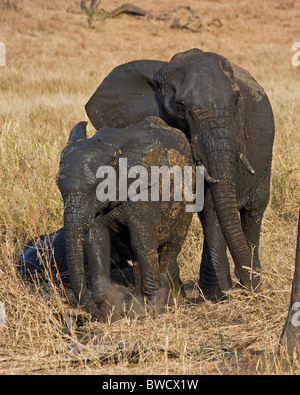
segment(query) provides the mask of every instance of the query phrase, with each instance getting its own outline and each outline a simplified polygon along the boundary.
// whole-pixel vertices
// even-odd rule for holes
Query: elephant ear
[[[104,80],[92,96],[85,106],[86,112],[92,124],[97,130],[104,126],[121,128],[127,126],[132,123],[136,123],[149,116],[154,116],[163,117],[162,110],[153,81],[154,77],[165,63],[161,61],[142,60],[127,63],[116,67]]]

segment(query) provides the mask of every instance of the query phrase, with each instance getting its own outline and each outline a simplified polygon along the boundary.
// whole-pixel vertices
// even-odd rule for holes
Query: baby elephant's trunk
[[[103,316],[92,300],[86,285],[84,266],[84,243],[85,235],[88,229],[88,224],[86,218],[84,207],[81,196],[75,196],[73,195],[68,197],[67,207],[65,208],[64,217],[65,239],[66,258],[68,267],[68,271],[73,291],[78,302],[85,307],[86,310],[95,317],[102,320]]]

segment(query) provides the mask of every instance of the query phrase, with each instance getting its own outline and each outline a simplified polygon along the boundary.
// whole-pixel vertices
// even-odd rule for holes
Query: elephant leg
[[[154,232],[145,232],[143,228],[132,223],[130,227],[131,242],[132,248],[137,260],[139,268],[142,294],[150,301],[150,303],[155,305],[160,304],[162,297],[162,284],[157,248],[154,239]]]
[[[97,303],[101,303],[108,298],[108,287],[110,283],[110,235],[109,231],[105,225],[98,221],[96,221],[88,231],[85,242],[90,280],[91,284],[92,297]]]
[[[247,203],[244,207],[240,209],[240,215],[242,227],[251,255],[251,269],[252,285],[253,289],[258,287],[260,280],[260,276],[261,264],[259,256],[259,242],[263,215],[268,203],[270,194],[270,180],[271,164],[269,164],[254,185],[250,191]]]
[[[253,286],[253,290],[257,287],[260,281],[260,274],[261,264],[259,256],[259,243],[261,227],[262,219],[262,213],[260,214],[252,210],[242,209],[241,208],[240,213],[242,226],[252,258],[251,261],[251,279]]]
[[[162,284],[163,288],[167,289],[169,293],[171,292],[172,299],[177,299],[180,301],[185,297],[184,292],[180,278],[180,274],[179,267],[177,263],[177,258],[179,253],[181,249],[181,244],[176,244],[172,243],[170,244],[166,244],[159,248],[159,260],[161,275]]]
[[[141,245],[137,253],[137,259],[140,270],[141,280],[141,286],[142,294],[149,299],[150,303],[154,305],[161,304],[161,299],[163,298],[162,291],[162,284],[157,251],[155,248],[141,247]]]
[[[199,285],[205,297],[210,300],[218,300],[224,296],[223,292],[231,288],[232,284],[230,273],[230,269],[227,254],[227,246],[215,212],[213,206],[210,193],[208,190],[205,199],[205,203],[203,211],[199,213],[199,218],[200,218],[204,233],[204,241],[200,272]]]

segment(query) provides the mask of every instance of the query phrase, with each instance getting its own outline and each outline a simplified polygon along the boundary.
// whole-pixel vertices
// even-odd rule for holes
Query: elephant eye
[[[239,91],[236,95],[235,100],[235,106],[239,105],[238,104],[238,102],[240,97],[240,93]]]
[[[176,111],[178,114],[179,115],[184,115],[186,111],[185,107],[182,102],[177,102],[176,105]]]

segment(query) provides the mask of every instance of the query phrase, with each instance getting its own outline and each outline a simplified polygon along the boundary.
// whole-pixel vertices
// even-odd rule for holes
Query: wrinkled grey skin
[[[299,314],[300,292],[300,213],[299,211],[298,230],[297,245],[296,249],[295,268],[294,276],[291,295],[289,308],[288,313],[284,327],[281,337],[281,345],[286,346],[289,354],[292,358],[294,356],[299,357],[300,353],[300,335]]]
[[[54,277],[58,274],[64,283],[68,284],[69,282],[67,267],[64,234],[64,227],[53,233],[45,235],[41,235],[28,241],[17,264],[18,271],[24,276],[28,275],[30,276],[35,273],[43,274],[49,269]],[[110,277],[113,282],[126,286],[135,285],[134,278],[134,274],[132,268],[128,263],[129,257],[126,246],[119,240],[112,230],[110,233]],[[85,268],[87,265],[86,250],[84,256]]]
[[[168,62],[145,60],[131,62],[120,66],[113,70],[94,93],[86,105],[86,112],[96,129],[104,126],[123,127],[151,115],[159,116],[167,123],[182,130],[190,140],[195,160],[205,166],[206,189],[204,210],[199,215],[204,231],[204,245],[200,271],[200,285],[207,298],[219,297],[232,286],[226,250],[228,246],[235,264],[235,271],[242,284],[250,290],[257,288],[260,276],[259,241],[262,218],[269,199],[270,177],[274,128],[273,113],[267,96],[263,89],[251,76],[247,71],[231,63],[222,56],[194,49],[176,55]]]
[[[190,144],[181,131],[169,127],[159,118],[151,117],[125,129],[102,128],[91,138],[87,140],[85,130],[87,124],[83,121],[72,130],[69,143],[62,153],[57,182],[64,200],[64,223],[66,256],[69,275],[73,291],[79,303],[85,306],[86,310],[99,319],[105,320],[107,315],[106,302],[111,303],[110,298],[116,290],[112,286],[110,279],[110,238],[109,229],[113,230],[125,244],[131,247],[130,252],[133,260],[138,262],[141,279],[141,294],[154,305],[163,306],[166,302],[171,289],[177,296],[181,289],[177,259],[193,214],[185,212],[185,201],[175,202],[173,197],[170,202],[132,201],[100,202],[95,193],[100,180],[95,177],[99,166],[109,165],[116,169],[118,175],[119,158],[128,158],[128,170],[133,166],[141,165],[150,170],[150,166],[171,166],[175,164],[181,167],[194,165]],[[88,268],[91,285],[91,297],[88,291],[84,275],[84,245],[86,248]],[[135,180],[128,180],[128,185]]]

